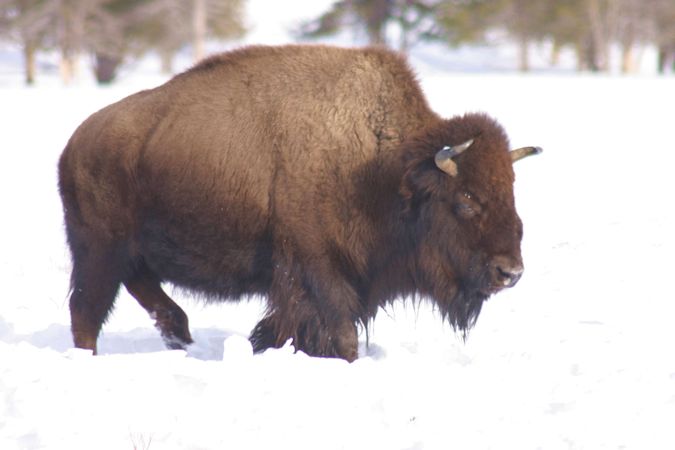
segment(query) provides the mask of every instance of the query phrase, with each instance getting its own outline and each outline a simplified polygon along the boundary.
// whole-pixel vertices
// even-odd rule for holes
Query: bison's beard
[[[475,325],[482,308],[483,302],[487,300],[493,292],[490,286],[488,273],[480,273],[466,274],[462,277],[456,280],[458,284],[454,294],[448,301],[439,304],[439,308],[444,318],[450,323],[454,330],[462,333],[465,340],[469,330]],[[484,267],[474,260],[470,266],[475,267]]]
[[[477,290],[471,289],[460,288],[455,296],[450,303],[441,307],[441,312],[446,319],[456,331],[460,331],[465,339],[469,330],[475,325],[481,310],[483,302],[489,297]]]

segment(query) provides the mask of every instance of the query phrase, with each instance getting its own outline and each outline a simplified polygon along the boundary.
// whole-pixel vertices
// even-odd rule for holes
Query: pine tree
[[[297,35],[302,38],[317,38],[334,35],[345,29],[350,29],[357,33],[365,33],[368,43],[372,45],[394,46],[389,40],[387,30],[390,25],[396,27],[399,33],[399,40],[397,46],[400,50],[405,51],[416,42],[421,39],[428,37],[435,25],[432,19],[437,7],[442,2],[438,0],[341,0],[334,3],[330,9],[317,18],[302,25]]]

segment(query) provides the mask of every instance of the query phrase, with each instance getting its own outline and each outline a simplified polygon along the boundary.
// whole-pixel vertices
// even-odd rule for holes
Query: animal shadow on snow
[[[163,341],[158,332],[151,328],[138,328],[124,332],[110,332],[102,331],[100,338],[98,351],[100,355],[146,353],[167,351]],[[27,343],[37,348],[48,349],[61,353],[73,348],[73,342],[70,327],[58,324],[51,324],[46,329],[29,334],[15,334],[12,326],[0,318],[0,341],[9,344]],[[195,341],[187,350],[188,356],[203,360],[223,360],[223,342],[230,336],[237,333],[212,328],[192,329],[192,334]]]

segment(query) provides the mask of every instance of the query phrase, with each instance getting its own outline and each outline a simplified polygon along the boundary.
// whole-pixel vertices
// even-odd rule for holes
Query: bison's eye
[[[454,214],[463,219],[470,219],[477,215],[481,213],[481,207],[479,203],[475,201],[472,195],[468,192],[464,192],[457,195],[453,207]]]

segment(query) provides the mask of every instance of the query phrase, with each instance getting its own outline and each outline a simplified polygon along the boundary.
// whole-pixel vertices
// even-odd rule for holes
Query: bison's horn
[[[438,168],[453,177],[458,174],[458,169],[456,163],[451,159],[454,157],[462,153],[472,145],[473,139],[469,140],[456,146],[445,146],[435,154],[435,162]]]
[[[515,162],[519,160],[528,156],[533,155],[539,154],[543,151],[541,147],[534,147],[530,146],[528,147],[524,147],[520,148],[510,151],[512,162]]]

